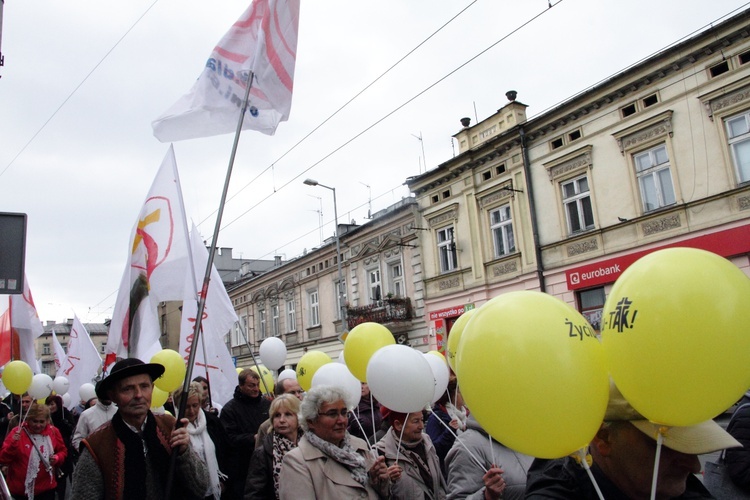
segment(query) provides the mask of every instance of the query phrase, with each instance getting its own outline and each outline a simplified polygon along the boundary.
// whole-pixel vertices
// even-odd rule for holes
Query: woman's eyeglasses
[[[322,412],[318,412],[318,415],[323,416],[325,416],[332,419],[336,419],[339,416],[343,417],[347,417],[348,411],[345,407],[344,409],[338,410],[330,410],[326,412],[320,413]]]

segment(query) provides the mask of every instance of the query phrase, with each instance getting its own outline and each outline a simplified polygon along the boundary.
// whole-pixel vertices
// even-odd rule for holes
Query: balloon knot
[[[576,462],[578,465],[582,465],[582,454],[578,453],[577,453],[570,455]],[[587,453],[585,455],[585,460],[587,464],[590,468],[593,463],[593,460],[591,454]]]

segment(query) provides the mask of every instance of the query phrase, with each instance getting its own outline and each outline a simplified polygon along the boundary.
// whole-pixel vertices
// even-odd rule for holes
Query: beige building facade
[[[421,255],[417,242],[417,207],[414,198],[408,198],[374,215],[371,221],[362,225],[340,225],[341,275],[344,283],[340,296],[337,287],[340,281],[335,238],[328,239],[322,246],[262,274],[228,286],[228,292],[239,319],[234,331],[230,333],[229,347],[239,367],[252,365],[250,349],[257,355],[261,342],[272,335],[284,340],[288,351],[286,367],[294,367],[305,353],[311,350],[323,351],[335,360],[341,353],[346,332],[361,322],[375,321],[384,325],[393,333],[395,341],[426,351],[436,348],[435,339],[431,337],[423,319],[423,296]]]
[[[41,373],[47,374],[54,377],[57,370],[54,357],[54,349],[52,337],[53,330],[56,337],[66,353],[73,321],[73,319],[68,319],[64,322],[60,323],[53,321],[47,321],[44,325],[44,333],[35,340],[35,346],[37,358],[39,362]],[[102,359],[104,358],[104,351],[106,346],[108,331],[108,325],[103,323],[84,323],[83,325],[88,332]]]
[[[425,313],[429,328],[444,341],[453,322],[464,310],[479,306],[494,296],[513,290],[540,290],[558,297],[577,308],[598,328],[604,301],[616,278],[640,256],[666,246],[686,246],[706,249],[722,255],[750,275],[750,31],[750,11],[746,11],[621,72],[539,116],[527,120],[524,105],[516,101],[516,92],[507,93],[509,101],[495,115],[473,126],[464,118],[463,129],[454,136],[459,145],[459,155],[429,171],[406,181],[420,206],[419,237],[424,259]]]

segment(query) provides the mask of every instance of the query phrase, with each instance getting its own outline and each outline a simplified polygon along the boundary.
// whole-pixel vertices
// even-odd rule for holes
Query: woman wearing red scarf
[[[17,499],[55,500],[56,470],[65,462],[67,451],[59,430],[50,425],[50,411],[46,405],[33,404],[30,408],[24,424],[10,431],[0,451],[0,464],[8,465],[7,483],[12,496]]]

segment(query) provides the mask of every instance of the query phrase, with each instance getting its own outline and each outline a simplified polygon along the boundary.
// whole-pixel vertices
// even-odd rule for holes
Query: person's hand
[[[398,481],[400,479],[402,472],[402,468],[399,466],[394,464],[387,468],[388,477],[394,482]]]
[[[180,419],[182,427],[174,429],[171,435],[170,444],[172,448],[177,450],[180,455],[184,453],[188,449],[190,442],[190,438],[187,430],[187,426],[189,422],[187,418]]]
[[[57,464],[58,460],[56,455],[52,455],[49,460],[49,464],[52,466],[54,466]]]
[[[368,472],[372,481],[376,482],[389,479],[388,468],[385,463],[385,457],[379,456],[373,463]]]
[[[13,412],[9,412],[6,417],[8,421],[12,420],[14,417],[15,416]]]
[[[453,430],[457,430],[459,426],[459,423],[457,419],[454,419],[450,421],[449,425]]]
[[[484,496],[485,500],[496,500],[501,498],[506,487],[506,484],[502,476],[504,472],[503,469],[493,465],[484,475],[482,479],[485,487],[485,492]]]

